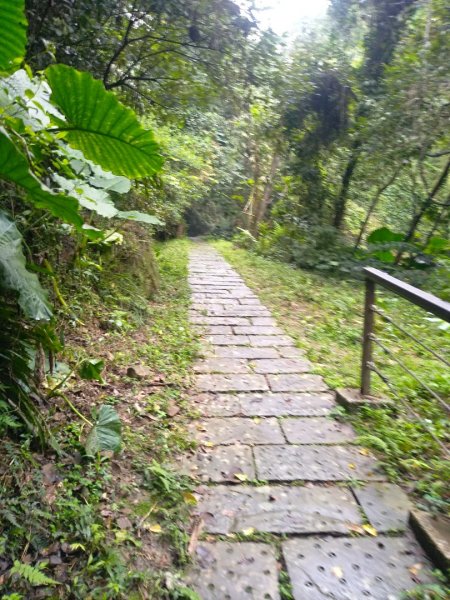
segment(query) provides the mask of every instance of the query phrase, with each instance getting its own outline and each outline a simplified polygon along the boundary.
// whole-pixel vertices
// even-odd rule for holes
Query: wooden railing
[[[374,344],[378,345],[381,349],[405,371],[419,383],[446,411],[450,412],[450,405],[434,390],[413,371],[375,335],[375,314],[413,340],[442,363],[450,367],[450,359],[442,356],[409,331],[407,325],[402,327],[376,305],[376,286],[380,286],[407,300],[446,322],[450,322],[450,303],[410,285],[377,269],[368,267],[364,269],[365,281],[365,294],[363,338],[360,397],[363,399],[371,396],[371,377],[374,372],[381,378],[386,385],[392,389],[390,382],[373,361]],[[414,413],[412,407],[408,407],[409,411]],[[442,442],[435,438],[441,446]],[[403,398],[398,398],[403,402]]]

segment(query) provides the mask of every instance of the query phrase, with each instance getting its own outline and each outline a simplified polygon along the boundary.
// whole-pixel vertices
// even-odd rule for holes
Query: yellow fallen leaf
[[[258,424],[261,423],[261,418],[259,417],[254,417],[253,419],[254,423]]]
[[[149,531],[153,532],[154,533],[161,533],[162,531],[161,525],[157,524],[153,524],[148,527]]]
[[[195,506],[196,504],[197,506],[197,498],[190,492],[184,492],[183,495],[184,500],[187,504]]]
[[[236,473],[235,472],[234,477],[240,481],[246,481],[248,480],[248,476],[246,474],[242,473]]]
[[[377,530],[372,526],[368,524],[365,524],[362,526],[365,531],[372,536],[377,536],[378,534]]]
[[[203,445],[206,447],[212,447],[214,446],[213,442],[209,441],[205,441]]]
[[[347,526],[349,531],[356,532],[354,533],[364,534],[364,530],[360,525],[354,524],[350,524]]]
[[[355,469],[356,467],[357,466],[353,463],[349,463],[348,466],[350,469]]]
[[[360,448],[359,451],[360,454],[365,456],[369,456],[370,455],[370,451],[366,448]]]
[[[408,568],[408,571],[414,576],[416,576],[423,567],[424,566],[420,563],[417,563]]]
[[[341,568],[337,566],[331,568],[331,573],[335,575],[338,579],[341,579],[343,576],[343,572]]]
[[[243,529],[241,532],[243,535],[248,536],[253,535],[255,531],[256,530],[252,527],[248,527],[250,528]]]

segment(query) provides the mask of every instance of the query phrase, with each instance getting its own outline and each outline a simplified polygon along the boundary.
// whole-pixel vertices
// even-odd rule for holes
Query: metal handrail
[[[361,378],[361,395],[369,397],[371,389],[371,373],[373,369],[374,318],[377,311],[376,305],[375,284],[378,284],[413,303],[445,321],[450,322],[450,303],[420,289],[410,285],[375,268],[367,267],[363,269],[365,276],[365,299]]]

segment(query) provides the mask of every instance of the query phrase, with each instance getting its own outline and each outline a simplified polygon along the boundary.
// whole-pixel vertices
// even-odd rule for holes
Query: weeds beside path
[[[191,364],[196,352],[196,338],[190,331],[187,316],[190,299],[187,283],[187,241],[179,240],[156,246],[157,261],[161,276],[161,289],[152,301],[145,300],[145,279],[129,281],[109,270],[102,294],[81,290],[85,307],[82,329],[79,325],[67,334],[64,356],[58,358],[71,365],[77,355],[84,354],[105,360],[104,382],[87,382],[71,376],[63,390],[77,410],[89,417],[97,405],[106,404],[114,406],[122,420],[123,446],[119,455],[100,455],[94,461],[83,455],[84,423],[73,414],[62,400],[54,398],[42,410],[62,449],[62,454],[33,452],[26,435],[15,442],[1,441],[0,482],[0,588],[9,600],[41,598],[108,599],[185,598],[188,593],[178,582],[176,571],[186,562],[187,523],[189,508],[189,481],[168,471],[162,463],[190,445],[184,434],[183,419],[188,410],[186,399],[190,381]],[[140,364],[147,369],[145,378],[129,377],[128,368]]]

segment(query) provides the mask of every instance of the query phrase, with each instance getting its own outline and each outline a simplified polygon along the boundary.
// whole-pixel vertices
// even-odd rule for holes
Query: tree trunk
[[[280,156],[275,152],[272,158],[270,170],[263,192],[262,197],[258,196],[257,200],[254,204],[253,214],[250,233],[257,236],[259,223],[264,219],[268,205],[269,205],[273,189],[273,184],[276,173],[280,163]]]
[[[377,191],[368,210],[365,218],[363,222],[356,242],[354,248],[355,252],[357,250],[361,242],[366,229],[370,219],[378,203],[381,196],[384,192],[395,180],[402,169],[403,165],[400,165],[396,170],[387,183],[377,189]]]
[[[441,188],[445,183],[450,170],[450,158],[448,160],[433,188],[424,201],[418,212],[414,215],[407,233],[406,234],[404,240],[405,243],[409,242],[413,237],[424,215],[433,203],[433,199]],[[400,262],[402,255],[402,251],[400,250],[397,255],[395,262],[396,265]]]
[[[343,175],[342,180],[341,189],[335,203],[335,212],[333,222],[334,227],[341,229],[344,219],[347,200],[347,195],[351,180],[360,155],[359,150],[361,143],[360,139],[356,139],[352,146],[352,152]]]

